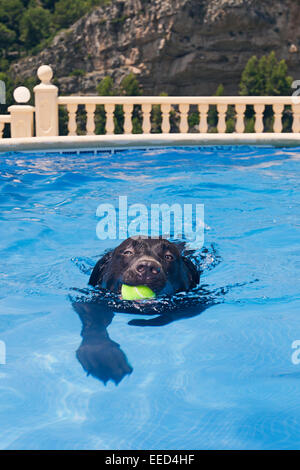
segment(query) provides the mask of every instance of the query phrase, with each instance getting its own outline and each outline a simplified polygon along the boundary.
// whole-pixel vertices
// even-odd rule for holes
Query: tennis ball
[[[136,300],[143,299],[154,298],[157,296],[156,295],[149,287],[145,286],[131,286],[123,284],[121,289],[121,293],[123,300]]]

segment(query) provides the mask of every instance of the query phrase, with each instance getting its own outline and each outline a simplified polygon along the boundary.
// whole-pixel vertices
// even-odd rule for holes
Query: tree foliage
[[[46,40],[50,40],[60,29],[69,27],[71,25],[95,6],[109,3],[109,0],[0,0],[0,70],[7,68],[7,64],[16,57],[16,54],[25,53],[31,53],[39,50],[39,46],[43,46]]]
[[[40,41],[49,36],[52,30],[51,19],[51,15],[50,11],[38,6],[27,9],[20,22],[20,41],[24,44],[26,48],[31,48],[37,45]]]
[[[15,31],[12,31],[14,30],[8,28],[4,23],[0,23],[0,44],[1,46],[10,45],[15,41],[16,35]]]
[[[92,5],[91,0],[58,0],[55,4],[54,9],[53,20],[55,25],[57,29],[66,28],[75,22],[89,11]]]
[[[246,65],[242,75],[239,87],[240,87],[240,94],[248,96],[282,96],[291,95],[291,86],[293,79],[288,75],[286,62],[283,60],[277,60],[274,50],[267,56],[263,56],[259,59],[255,56],[251,57]]]
[[[259,59],[255,56],[251,57],[247,63],[241,77],[240,86],[240,95],[253,96],[287,96],[291,94],[292,77],[288,75],[287,65],[285,60],[278,60],[273,50],[269,55],[263,56]],[[245,132],[254,132],[254,128],[255,120],[253,106],[247,106],[245,117]],[[271,106],[266,106],[264,113],[264,126],[265,130],[271,132],[273,128],[274,114]],[[289,131],[291,123],[289,107],[286,107],[283,114],[283,127],[284,131]]]

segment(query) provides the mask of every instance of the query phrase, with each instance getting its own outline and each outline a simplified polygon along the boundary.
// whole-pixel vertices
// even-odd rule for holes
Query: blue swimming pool
[[[0,366],[0,449],[294,449],[300,447],[300,368],[295,341],[300,339],[299,257],[300,253],[300,186],[299,181],[300,149],[240,147],[172,148],[107,152],[63,153],[7,153],[1,155],[1,233],[0,340],[6,347],[5,361]],[[96,235],[96,209],[101,202],[114,202],[119,195],[127,195],[130,202],[148,205],[157,202],[205,204],[205,232],[202,283],[208,290],[221,292],[222,301],[189,318],[182,318],[161,326],[130,326],[131,313],[116,313],[108,329],[110,337],[121,345],[134,371],[117,385],[110,381],[106,385],[85,373],[74,355],[80,343],[81,321],[72,307],[70,295],[73,289],[86,289],[90,269],[105,250],[117,245],[119,241],[99,240]],[[211,266],[216,252],[220,261]]]

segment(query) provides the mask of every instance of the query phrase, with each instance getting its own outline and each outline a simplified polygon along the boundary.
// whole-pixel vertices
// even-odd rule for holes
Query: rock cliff
[[[226,94],[237,94],[241,73],[248,59],[255,54],[259,57],[274,50],[278,58],[283,58],[287,61],[289,72],[295,79],[300,79],[300,2],[295,0],[205,0],[113,0],[106,7],[98,7],[75,23],[71,28],[58,34],[54,39],[51,45],[36,56],[24,58],[12,66],[12,74],[25,78],[34,74],[40,64],[50,64],[53,68],[62,94],[94,94],[96,86],[105,75],[111,75],[118,82],[131,71],[138,75],[145,94],[158,94],[163,91],[171,95],[206,95],[213,94],[220,83],[224,84]]]

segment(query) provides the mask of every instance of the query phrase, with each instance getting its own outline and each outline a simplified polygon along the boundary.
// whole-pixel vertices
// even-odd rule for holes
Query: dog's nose
[[[148,260],[142,260],[137,264],[136,269],[136,271],[141,275],[146,275],[146,276],[150,275],[150,276],[154,275],[154,276],[160,273],[160,268],[158,264],[154,261]]]

